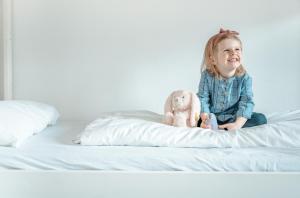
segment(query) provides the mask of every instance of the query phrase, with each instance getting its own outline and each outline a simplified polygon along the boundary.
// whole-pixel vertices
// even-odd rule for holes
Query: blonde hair
[[[216,66],[216,65],[213,64],[212,58],[216,49],[217,49],[217,45],[223,40],[228,39],[234,39],[238,41],[242,48],[242,43],[238,36],[239,34],[238,32],[229,30],[225,30],[221,28],[218,34],[215,35],[210,38],[207,43],[205,48],[202,66],[201,67],[201,71],[207,70],[209,73],[220,78],[221,78],[220,72],[219,71]],[[235,75],[240,76],[247,72],[246,71],[244,67],[241,64],[236,70]]]

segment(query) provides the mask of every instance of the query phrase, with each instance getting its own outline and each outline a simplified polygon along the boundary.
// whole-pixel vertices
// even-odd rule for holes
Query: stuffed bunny
[[[193,127],[197,126],[198,118],[199,120],[200,108],[200,102],[196,94],[190,91],[182,90],[179,90],[172,92],[165,102],[164,111],[164,123],[169,125],[181,127]]]

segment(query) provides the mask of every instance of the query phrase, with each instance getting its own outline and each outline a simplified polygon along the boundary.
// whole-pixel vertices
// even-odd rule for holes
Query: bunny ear
[[[191,113],[190,118],[196,120],[196,117],[199,116],[200,112],[200,102],[198,97],[195,93],[191,92],[190,95],[191,93]]]
[[[172,107],[172,103],[173,93],[175,92],[172,92],[168,97],[165,103],[164,110],[165,114],[168,112],[173,112]]]

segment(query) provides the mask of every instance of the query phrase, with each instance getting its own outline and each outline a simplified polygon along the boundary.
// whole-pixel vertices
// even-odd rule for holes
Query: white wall
[[[2,22],[3,17],[2,14],[3,4],[2,0],[0,0],[0,100],[4,99],[3,98],[3,79],[4,81],[3,76],[4,78],[3,73],[3,20]]]
[[[250,1],[232,0],[223,1],[179,0],[116,0],[112,1],[98,0],[14,0],[13,11],[14,85],[14,94],[16,99],[32,99],[46,102],[57,106],[64,118],[81,119],[79,118],[94,119],[101,111],[108,111],[138,109],[145,109],[161,113],[165,99],[170,92],[176,89],[189,89],[196,92],[200,76],[200,67],[204,46],[208,38],[217,32],[220,27],[229,28],[239,31],[244,44],[245,64],[254,81],[254,89],[256,105],[256,110],[267,113],[282,110],[300,108],[300,93],[297,87],[300,83],[299,75],[300,43],[300,0],[294,0],[279,1],[273,0],[254,0]]]

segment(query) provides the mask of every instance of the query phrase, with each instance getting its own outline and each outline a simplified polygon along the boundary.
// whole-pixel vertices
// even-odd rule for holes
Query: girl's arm
[[[208,119],[208,115],[210,112],[210,103],[209,90],[209,86],[207,73],[208,72],[204,71],[201,73],[201,77],[198,89],[197,97],[198,95],[201,105],[201,112],[200,117],[202,121],[201,125],[200,126],[201,128],[205,128],[209,127],[205,125],[205,120]]]
[[[248,119],[250,119],[253,111],[254,106],[253,97],[252,84],[252,80],[250,76],[246,74],[246,75],[242,83],[243,83],[242,86],[240,100],[238,106],[238,110],[236,114],[236,116],[237,118],[242,117]]]
[[[206,114],[210,113],[210,102],[209,91],[208,75],[206,71],[203,71],[201,74],[200,84],[199,82],[197,97],[198,95],[201,105],[201,114],[203,115],[205,112]]]

